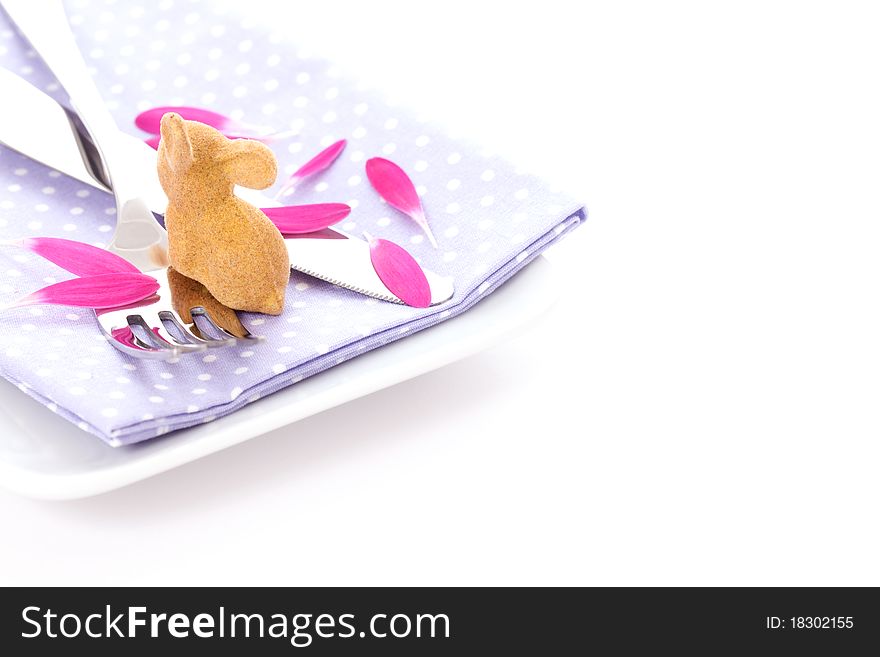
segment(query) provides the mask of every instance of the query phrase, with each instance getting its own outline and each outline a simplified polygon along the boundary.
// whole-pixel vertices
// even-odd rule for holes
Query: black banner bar
[[[32,589],[0,590],[0,647],[6,655],[61,654],[64,649],[84,649],[91,655],[139,654],[141,649],[160,650],[162,655],[191,654],[194,649],[212,654],[328,654],[443,655],[482,650],[490,654],[575,654],[602,646],[612,654],[627,654],[652,646],[660,653],[709,655],[736,649],[781,654],[854,654],[868,648],[876,651],[880,637],[880,603],[876,589],[709,589],[557,589],[535,588],[472,589],[298,589],[214,588],[192,589]]]

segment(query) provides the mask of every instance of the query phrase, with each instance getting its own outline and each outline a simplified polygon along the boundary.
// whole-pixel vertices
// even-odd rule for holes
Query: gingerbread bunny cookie
[[[269,148],[257,141],[244,139],[230,140],[213,128],[198,122],[185,120],[176,113],[167,113],[161,119],[161,139],[158,151],[158,170],[160,182],[169,199],[165,220],[168,233],[170,263],[178,272],[201,283],[221,303],[233,309],[277,315],[281,313],[290,273],[289,257],[282,235],[262,211],[235,196],[233,192],[235,184],[254,189],[266,189],[273,183],[277,174],[276,160]]]

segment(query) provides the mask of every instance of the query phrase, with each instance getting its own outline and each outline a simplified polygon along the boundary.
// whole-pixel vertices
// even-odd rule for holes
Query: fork
[[[167,234],[144,200],[136,169],[128,167],[118,127],[89,75],[87,66],[76,44],[60,0],[0,0],[0,4],[69,95],[71,104],[99,152],[104,173],[111,184],[116,204],[116,230],[107,248],[158,280],[160,287],[155,296],[135,306],[96,313],[97,320],[115,348],[135,357],[169,359],[188,353],[262,339],[240,327],[241,337],[234,335],[216,323],[203,307],[195,307],[190,311],[196,331],[188,327],[170,306],[171,292],[167,274],[168,256]]]

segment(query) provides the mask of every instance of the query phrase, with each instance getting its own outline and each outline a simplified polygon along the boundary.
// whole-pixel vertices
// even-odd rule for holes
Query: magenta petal
[[[143,273],[112,273],[67,280],[43,288],[21,299],[9,307],[16,307],[45,304],[75,306],[99,309],[122,306],[136,302],[153,295],[159,289],[159,283],[153,278]]]
[[[285,239],[325,239],[344,240],[349,238],[346,235],[329,228],[313,232],[293,234],[289,233],[283,235]]]
[[[408,175],[396,164],[384,158],[372,158],[366,162],[366,170],[367,176],[374,188],[387,203],[399,211],[411,217],[422,229],[428,237],[432,245],[436,248],[437,243],[429,226],[419,197],[415,187]]]
[[[344,149],[347,143],[344,139],[336,142],[322,151],[308,162],[296,171],[293,176],[301,179],[327,169],[338,157]]]
[[[116,340],[126,346],[137,349],[142,349],[141,345],[137,344],[135,341],[135,337],[129,326],[124,326],[126,327],[116,328],[111,330],[111,336]]]
[[[255,135],[241,134],[238,132],[227,132],[223,131],[222,133],[226,138],[234,140],[239,139],[249,139],[266,143],[272,140],[273,135]]]
[[[431,304],[431,289],[423,270],[413,257],[403,248],[392,242],[367,235],[372,265],[378,276],[390,291],[408,305],[417,308],[428,308]]]
[[[228,133],[223,132],[224,136],[230,139],[251,139],[265,143],[270,142],[274,137],[274,135],[270,135],[263,137],[250,136]],[[160,136],[156,135],[144,140],[144,142],[155,150],[157,151],[161,140]]]
[[[348,205],[340,203],[328,203],[324,204],[318,204],[265,208],[261,209],[275,225],[282,234],[298,234],[309,233],[322,230],[340,221],[349,215],[351,209]]]
[[[13,241],[9,243],[28,250],[36,254],[78,276],[91,276],[115,273],[140,273],[136,267],[119,256],[106,250],[80,242],[61,238],[41,237],[29,237]]]
[[[154,135],[144,141],[156,150],[160,140],[160,125],[162,116],[166,113],[173,112],[188,120],[197,121],[213,127],[231,139],[255,139],[265,142],[283,138],[292,135],[292,131],[274,132],[268,127],[253,125],[232,119],[214,111],[202,108],[183,106],[165,106],[149,109],[139,114],[135,119],[136,125],[141,129]]]
[[[221,131],[241,129],[242,125],[232,119],[214,111],[202,108],[182,106],[164,106],[149,109],[137,115],[135,122],[136,126],[145,132],[155,135],[160,135],[161,118],[165,113],[172,112],[179,114],[183,119],[196,121],[206,124]]]
[[[300,181],[308,177],[324,171],[335,162],[346,146],[347,143],[344,139],[336,142],[322,151],[293,173],[279,190],[277,197],[289,195]]]
[[[145,347],[137,342],[133,332],[129,326],[119,328],[111,329],[111,337],[121,343],[129,347],[143,350]],[[158,328],[153,327],[152,331],[159,337],[162,337]]]

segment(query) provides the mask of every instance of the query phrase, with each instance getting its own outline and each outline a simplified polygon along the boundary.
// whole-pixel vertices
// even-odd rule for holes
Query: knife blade
[[[61,105],[45,93],[10,71],[0,68],[0,122],[0,143],[22,154],[81,182],[108,193],[107,178],[102,169],[99,155],[74,113]],[[344,239],[298,237],[285,239],[292,268],[305,274],[374,298],[395,303],[402,303],[381,281],[372,266],[368,244],[335,228],[328,228],[330,234]],[[122,133],[121,142],[131,165],[138,168],[146,182],[144,200],[155,214],[164,215],[168,200],[158,181],[155,150],[136,137]],[[452,279],[424,269],[432,294],[432,306],[450,300],[455,291]],[[236,187],[236,195],[257,207],[275,207],[282,204],[254,190]]]

